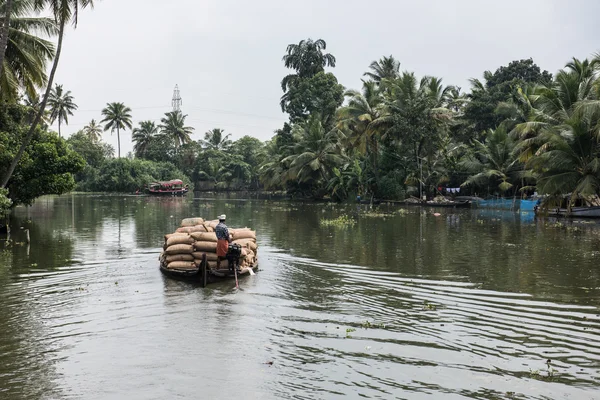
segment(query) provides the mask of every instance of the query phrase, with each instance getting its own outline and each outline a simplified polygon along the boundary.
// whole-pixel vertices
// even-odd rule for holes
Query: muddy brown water
[[[0,399],[322,399],[347,398],[412,399],[600,399],[600,226],[591,220],[580,223],[535,219],[532,215],[477,210],[427,209],[380,206],[379,211],[365,214],[366,207],[225,198],[162,198],[96,195],[67,195],[39,199],[32,207],[15,209],[10,245],[0,236]],[[163,277],[157,266],[163,235],[174,230],[183,217],[194,216],[212,217],[226,212],[229,226],[250,226],[258,231],[260,272],[241,280],[238,292],[229,281],[203,288]],[[344,214],[356,219],[357,224],[345,228],[320,226],[320,220]],[[31,245],[25,244],[25,228],[30,230]]]

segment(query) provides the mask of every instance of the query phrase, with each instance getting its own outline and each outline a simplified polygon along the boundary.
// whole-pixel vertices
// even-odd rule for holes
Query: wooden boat
[[[188,184],[184,186],[183,181],[176,179],[176,180],[156,182],[153,182],[148,185],[148,193],[152,195],[182,196],[186,194],[189,190]]]
[[[428,201],[426,202],[421,204],[422,206],[435,207],[459,208],[470,208],[471,206],[471,202],[467,200],[468,201],[458,201],[438,202]]]
[[[591,206],[589,207],[575,207],[571,208],[570,213],[567,208],[550,208],[546,209],[542,207],[535,208],[536,215],[543,216],[556,216],[560,217],[583,218],[600,218],[600,206]]]
[[[208,262],[204,254],[202,261],[197,269],[193,270],[188,269],[184,270],[173,269],[169,269],[161,263],[160,268],[161,272],[167,276],[177,279],[199,283],[204,287],[208,284],[226,280],[235,279],[234,270],[226,269],[215,270],[208,267]],[[250,270],[255,271],[258,269],[258,261],[251,266],[243,268],[237,273],[238,277],[250,274]]]

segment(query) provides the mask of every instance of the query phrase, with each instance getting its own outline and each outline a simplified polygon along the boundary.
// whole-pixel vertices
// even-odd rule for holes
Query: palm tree
[[[101,125],[96,122],[95,119],[92,119],[89,124],[84,127],[83,131],[88,138],[92,141],[97,143],[100,139],[101,135],[103,131]]]
[[[513,187],[522,178],[526,177],[523,172],[523,167],[515,153],[516,142],[509,136],[505,127],[502,125],[495,130],[489,132],[484,142],[473,140],[474,147],[472,153],[466,156],[461,164],[466,170],[472,174],[461,186],[465,187],[474,185],[481,187],[488,187],[497,188],[502,193],[504,193]]]
[[[302,184],[307,184],[318,190],[324,188],[334,175],[334,168],[343,164],[346,159],[342,153],[342,149],[340,145],[340,133],[338,129],[326,132],[318,115],[312,115],[307,122],[296,125],[293,134],[298,137],[298,142],[294,145],[293,154],[283,159],[282,163],[288,166],[287,171],[287,179]]]
[[[120,129],[132,129],[131,114],[131,109],[120,102],[115,102],[111,103],[108,103],[106,108],[103,109],[101,113],[105,118],[100,122],[105,124],[104,130],[106,131],[111,130],[112,133],[115,129],[117,131],[118,143],[118,158],[120,158]]]
[[[31,140],[40,121],[44,113],[53,83],[61,53],[65,29],[66,24],[71,21],[76,28],[80,9],[88,7],[93,7],[93,0],[32,0],[35,7],[38,11],[49,9],[59,27],[58,38],[58,42],[52,68],[49,76],[45,93],[39,109],[36,116],[11,163],[2,180],[0,187],[4,188],[8,183],[27,146]],[[4,11],[10,12],[9,9]]]
[[[395,79],[399,77],[400,73],[400,62],[391,55],[388,57],[383,57],[378,61],[374,61],[370,64],[369,69],[373,72],[365,72],[362,76],[367,76],[378,84],[384,79]]]
[[[362,93],[351,90],[346,92],[345,96],[349,98],[348,105],[338,110],[338,127],[343,130],[349,132],[348,136],[350,148],[357,149],[360,153],[365,155],[372,160],[372,169],[375,175],[377,184],[379,173],[378,159],[379,153],[379,143],[383,135],[385,126],[379,122],[383,112],[384,112],[382,91],[377,83],[373,81],[363,81],[363,88]]]
[[[201,140],[201,144],[203,144],[206,148],[220,151],[228,149],[232,142],[229,138],[231,134],[224,135],[224,130],[217,128],[215,128],[206,132],[204,136],[204,140]]]
[[[159,125],[161,132],[171,139],[172,139],[178,149],[183,144],[191,142],[190,136],[193,132],[194,128],[185,126],[185,119],[188,115],[184,115],[179,111],[173,111],[171,112],[167,112],[161,120],[161,125]]]
[[[325,66],[335,67],[336,60],[334,56],[328,53],[322,53],[326,48],[326,42],[321,39],[315,41],[310,39],[306,40],[302,40],[297,44],[289,44],[287,48],[287,53],[283,58],[285,67],[296,70],[296,74],[292,74],[284,77],[281,83],[282,89],[285,93],[290,85],[298,78],[304,78],[311,77],[324,70]]]
[[[8,42],[9,30],[11,20],[11,16],[13,12],[13,0],[6,0],[0,9],[4,15],[0,31],[0,75],[2,72],[3,64],[5,55],[6,47]]]
[[[45,72],[48,61],[54,56],[55,50],[53,43],[36,35],[51,36],[57,34],[57,27],[53,20],[49,18],[22,16],[31,13],[29,0],[14,0],[12,10],[12,17],[10,23],[10,27],[7,37],[7,42],[3,54],[3,60],[0,66],[0,99],[7,101],[16,101],[20,89],[24,90],[27,95],[34,97],[38,89],[46,85],[47,77]]]
[[[527,121],[517,125],[514,131],[520,140],[517,150],[521,159],[538,174],[537,189],[541,193],[557,196],[569,194],[569,207],[579,198],[587,199],[600,193],[600,136],[597,131],[600,124],[600,64],[596,59],[592,61],[575,59],[566,65],[565,69],[556,74],[554,81],[550,86],[538,86],[533,93],[528,96],[531,106]]]
[[[154,138],[159,133],[159,129],[153,121],[141,121],[138,127],[134,129],[132,137],[134,144],[134,152],[136,157],[143,158],[150,144]]]
[[[58,129],[59,137],[61,137],[61,124],[63,120],[68,126],[68,116],[73,115],[73,111],[79,107],[73,102],[73,98],[70,91],[63,92],[63,86],[57,84],[55,88],[52,91],[48,100],[48,104],[50,108],[50,120],[53,124],[58,118]]]

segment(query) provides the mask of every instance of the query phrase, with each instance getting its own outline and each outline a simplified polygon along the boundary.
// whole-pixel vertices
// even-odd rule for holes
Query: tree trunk
[[[59,138],[61,138],[61,122],[60,117],[58,123],[58,128]]]
[[[7,0],[5,4],[5,14],[4,18],[2,22],[2,29],[0,33],[0,74],[2,73],[3,63],[6,49],[9,37],[10,21],[12,10],[13,0]]]
[[[118,158],[120,158],[120,134],[119,127],[117,124],[117,129],[118,145]]]
[[[57,68],[62,48],[65,24],[65,20],[61,20],[59,34],[58,44],[55,57],[47,85],[46,91],[41,104],[33,122],[16,155],[2,180],[1,187],[5,189],[17,165],[21,158],[26,147],[30,142],[43,114],[44,114],[47,102],[51,89]]]

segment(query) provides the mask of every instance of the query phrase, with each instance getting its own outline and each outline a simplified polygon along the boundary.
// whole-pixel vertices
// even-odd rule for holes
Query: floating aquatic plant
[[[331,226],[335,227],[342,228],[355,225],[357,221],[347,215],[343,215],[339,217],[334,219],[321,219],[319,224],[323,227],[327,227]]]

